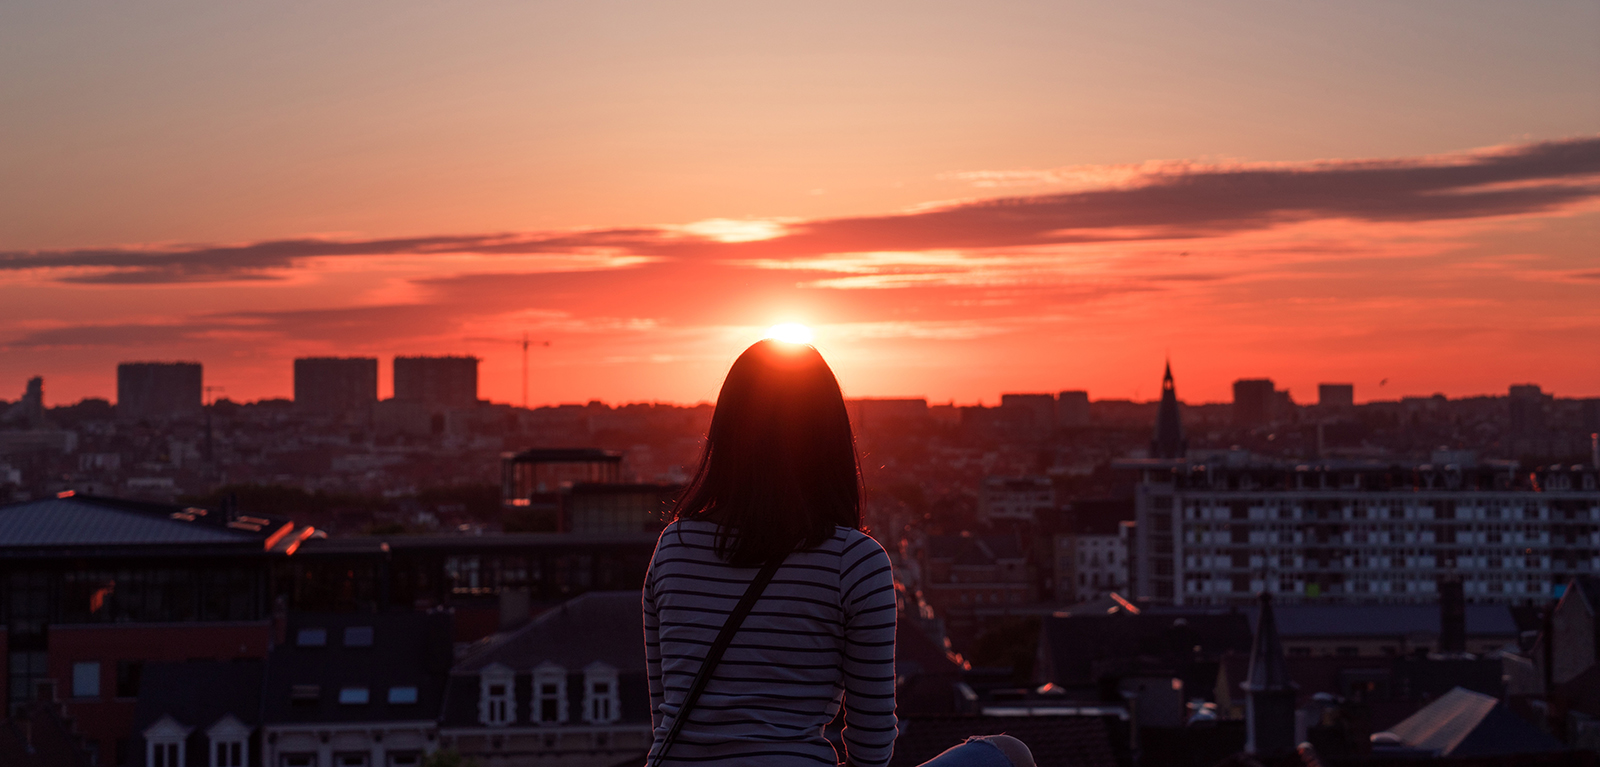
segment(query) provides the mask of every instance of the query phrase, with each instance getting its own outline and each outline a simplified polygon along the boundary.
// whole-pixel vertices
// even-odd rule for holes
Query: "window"
[[[371,647],[374,643],[374,628],[370,626],[353,626],[344,628],[343,643],[345,647]]]
[[[492,726],[503,726],[515,720],[514,674],[509,667],[496,663],[484,668],[480,674],[480,696],[479,715],[481,723]]]
[[[147,764],[151,767],[183,767],[181,759],[182,751],[178,742],[161,742],[159,743],[152,743],[148,746],[150,750],[147,756]]]
[[[290,693],[291,705],[296,706],[315,706],[320,698],[320,685],[312,685],[301,684],[299,685],[292,685]]]
[[[210,744],[210,767],[246,767],[247,750],[245,743],[251,732],[251,728],[245,725],[230,713],[219,720],[205,731]]]
[[[316,754],[286,754],[281,757],[281,767],[316,767]]]
[[[387,702],[390,704],[414,704],[418,702],[418,688],[414,686],[403,686],[401,687],[391,687],[388,689]]]
[[[347,705],[363,705],[368,703],[370,698],[369,688],[363,687],[345,687],[340,690],[339,697],[339,703]]]
[[[77,698],[100,698],[100,679],[101,663],[92,661],[90,662],[75,662],[72,667],[72,697]]]
[[[118,660],[116,668],[116,684],[115,697],[120,698],[137,698],[142,674],[143,661],[135,660]]]
[[[388,763],[387,767],[418,767],[421,763],[421,754],[417,752],[401,752],[388,754]]]
[[[585,722],[593,724],[603,724],[615,722],[620,718],[620,701],[617,689],[617,669],[601,662],[595,662],[586,667],[584,680],[585,694],[583,705],[583,718]]]
[[[163,716],[143,732],[146,746],[145,763],[148,767],[186,767],[185,760],[186,756],[184,745],[192,729],[181,725],[169,716]]]
[[[343,753],[335,755],[333,760],[335,767],[369,767],[370,761],[370,755],[366,753]]]
[[[296,645],[303,647],[317,647],[326,646],[327,642],[327,633],[325,628],[304,628],[297,631]]]
[[[568,705],[566,691],[567,674],[565,669],[557,664],[547,662],[542,664],[534,670],[534,721],[541,724],[562,723],[568,720]]]

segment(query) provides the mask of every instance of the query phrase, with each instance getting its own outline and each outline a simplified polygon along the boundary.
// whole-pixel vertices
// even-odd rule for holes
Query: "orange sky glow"
[[[780,322],[806,324],[850,396],[925,396],[936,402],[996,402],[1001,393],[1087,389],[1094,398],[1156,398],[1166,357],[1185,401],[1227,401],[1233,379],[1270,376],[1305,403],[1321,382],[1354,382],[1358,400],[1493,393],[1530,380],[1561,396],[1600,396],[1600,99],[1600,42],[1578,32],[1600,22],[1593,5],[1554,3],[1536,15],[1488,3],[1300,9],[1237,1],[1203,12],[1175,2],[1154,17],[1073,4],[846,6],[780,12],[709,2],[663,8],[599,4],[494,4],[455,12],[417,4],[271,12],[174,3],[89,17],[40,2],[0,12],[0,400],[16,398],[28,376],[45,375],[48,404],[114,395],[118,361],[198,359],[223,396],[244,400],[290,396],[294,356],[379,356],[383,395],[394,354],[479,355],[483,398],[521,402],[521,337],[530,334],[531,403],[710,400],[736,354]]]

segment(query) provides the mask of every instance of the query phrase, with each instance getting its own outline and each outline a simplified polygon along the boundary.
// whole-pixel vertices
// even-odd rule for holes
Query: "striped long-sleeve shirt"
[[[844,707],[844,741],[851,764],[872,767],[888,763],[896,734],[894,652],[896,606],[891,563],[882,547],[862,531],[841,527],[819,548],[790,553],[738,631],[667,756],[666,764],[832,765],[843,760],[823,736],[823,729]],[[758,570],[725,564],[714,552],[715,524],[692,520],[673,523],[661,534],[643,590],[645,638],[655,740],[652,757],[671,725],[710,645]]]

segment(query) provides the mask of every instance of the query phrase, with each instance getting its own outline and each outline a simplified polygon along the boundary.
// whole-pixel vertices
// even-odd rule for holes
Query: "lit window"
[[[72,694],[74,698],[100,698],[100,662],[79,662],[72,665]]]
[[[325,628],[306,628],[300,629],[297,633],[296,644],[302,647],[320,647],[327,645],[327,633]]]
[[[340,690],[339,697],[340,704],[355,705],[367,704],[369,701],[369,692],[368,688],[362,687],[345,687]]]
[[[418,700],[418,688],[414,686],[404,686],[402,687],[390,687],[388,691],[387,702],[391,704],[415,704]]]
[[[371,647],[374,643],[374,629],[370,626],[353,626],[344,628],[343,643],[345,647]]]

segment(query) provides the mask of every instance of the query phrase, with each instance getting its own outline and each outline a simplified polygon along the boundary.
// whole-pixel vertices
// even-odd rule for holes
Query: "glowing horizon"
[[[1182,400],[1227,402],[1234,379],[1269,376],[1304,402],[1321,382],[1353,382],[1358,402],[1407,396],[1497,394],[1529,380],[1560,396],[1600,396],[1600,91],[1599,5],[1558,0],[1532,12],[1484,0],[1439,7],[1362,1],[1329,8],[1231,0],[1202,7],[1174,0],[1133,8],[1025,0],[995,5],[824,2],[784,8],[705,0],[667,6],[486,3],[464,8],[368,2],[264,10],[173,0],[170,8],[83,8],[23,0],[0,12],[0,168],[0,399],[14,400],[32,375],[44,375],[50,404],[114,395],[118,361],[189,359],[205,364],[207,382],[235,401],[290,396],[295,356],[377,356],[386,397],[392,355],[477,354],[484,399],[521,403],[522,335],[539,342],[529,351],[530,402],[708,402],[735,356],[774,324],[804,317],[849,397],[924,396],[935,402],[995,402],[1001,393],[1088,390],[1092,399],[1154,399],[1169,354]]]

